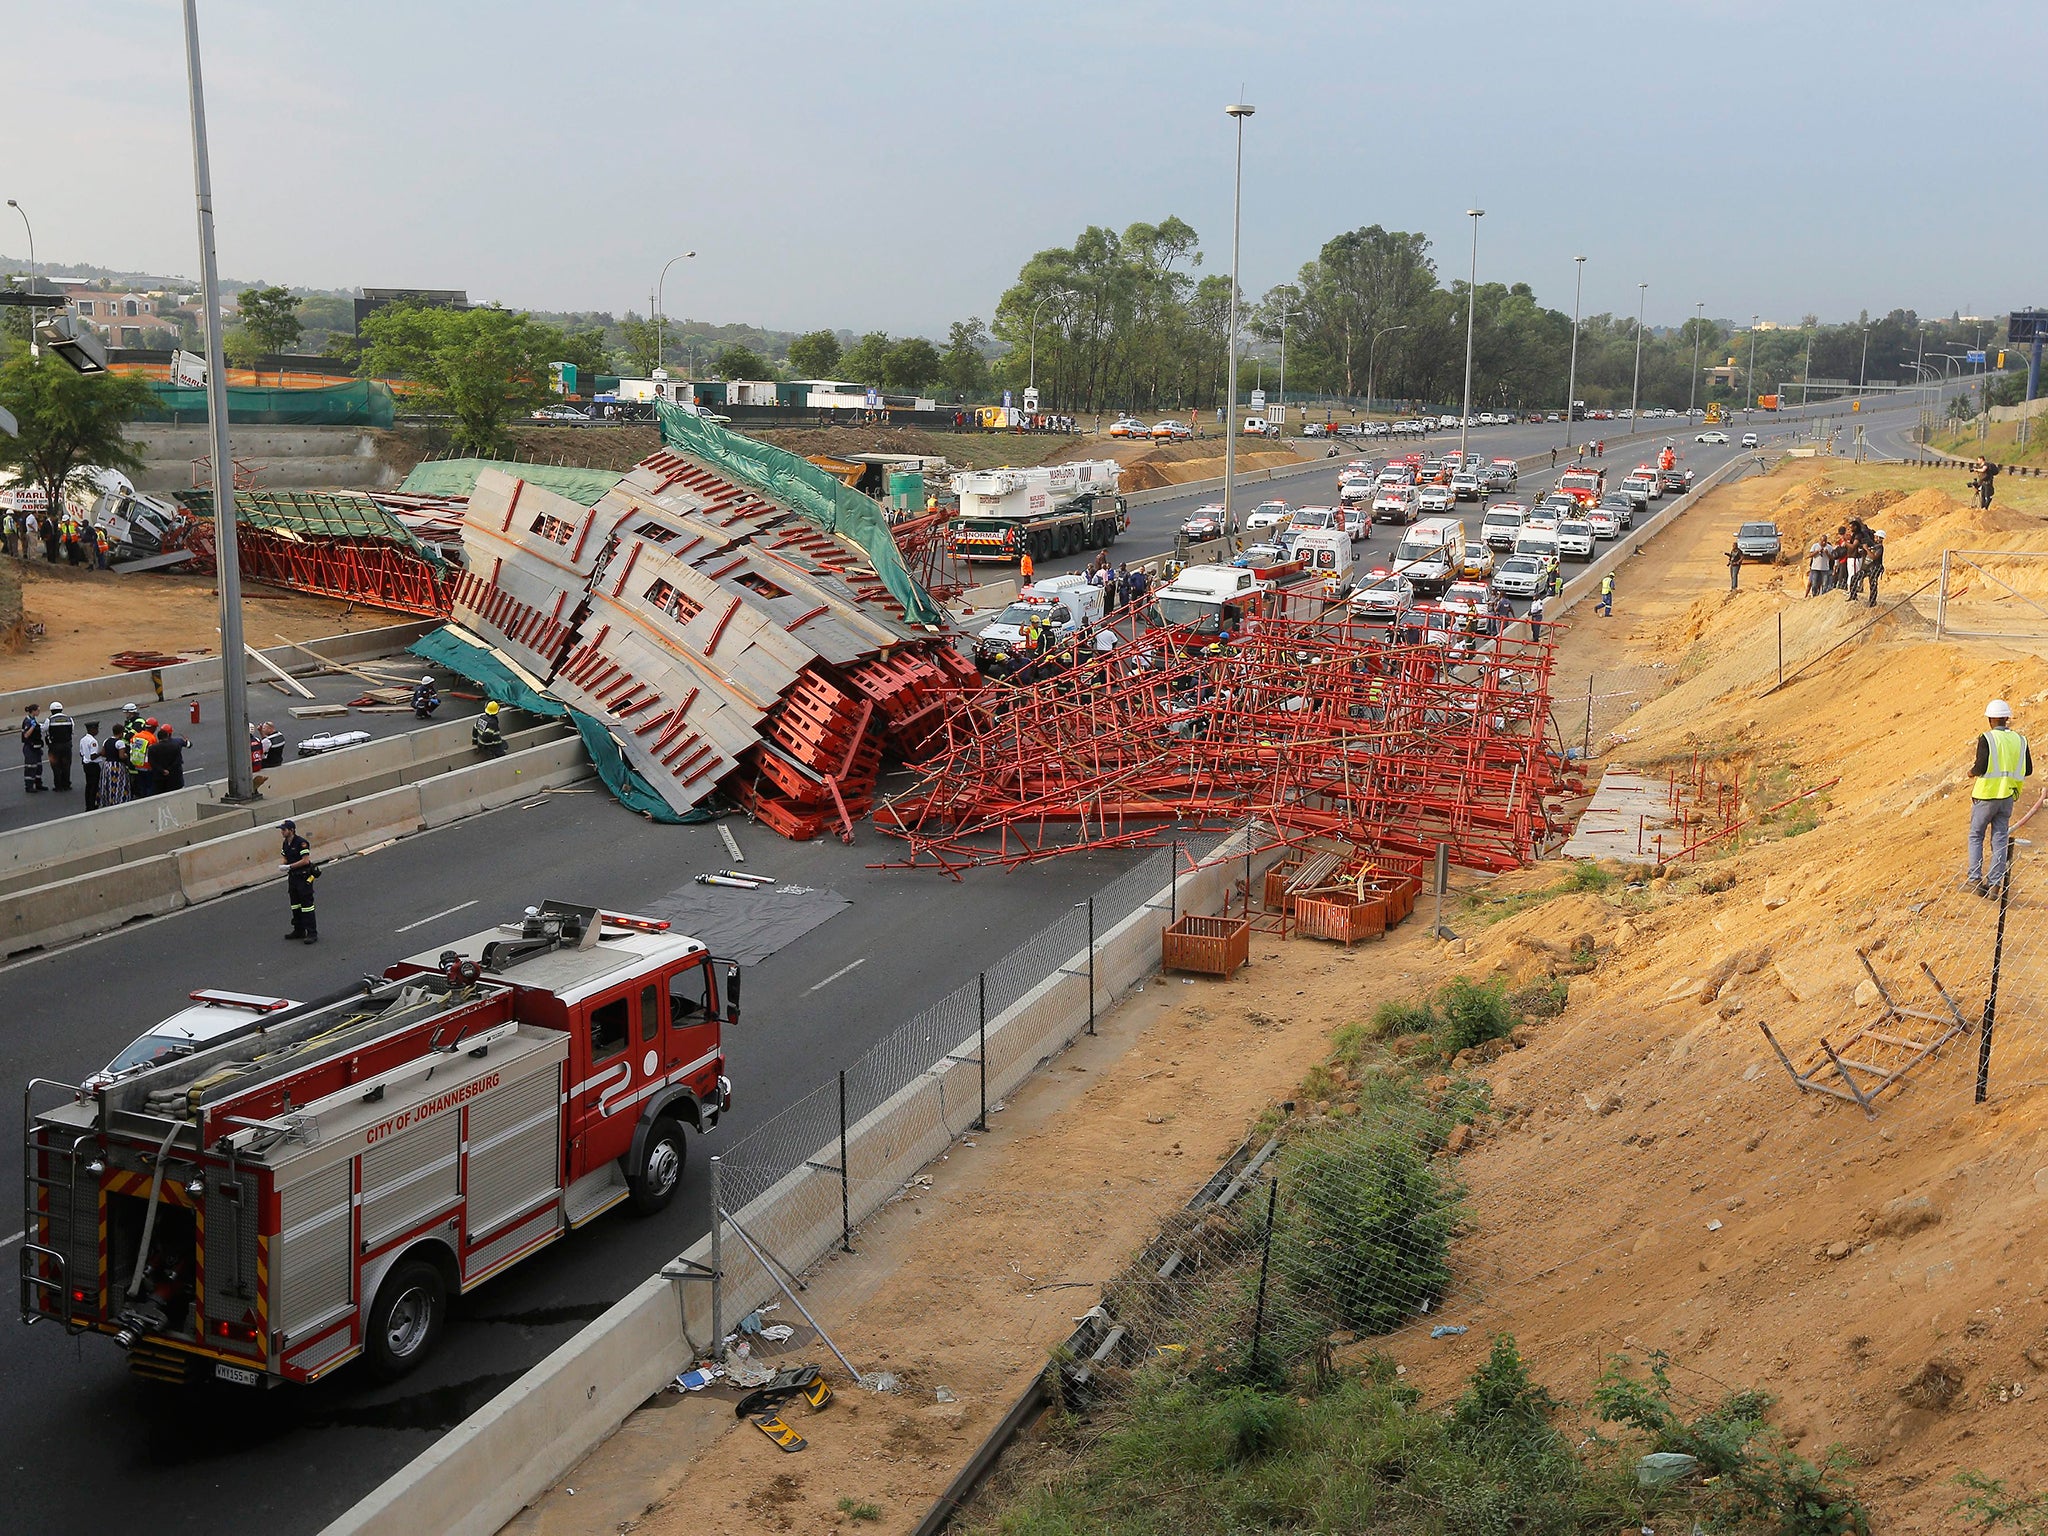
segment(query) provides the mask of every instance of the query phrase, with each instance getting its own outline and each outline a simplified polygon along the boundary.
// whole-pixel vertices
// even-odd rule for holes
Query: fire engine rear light
[[[83,1305],[88,1303],[90,1299],[90,1293],[83,1288],[74,1288],[71,1293],[71,1299],[74,1305]]]
[[[602,913],[601,918],[603,924],[645,932],[668,932],[672,924],[667,920],[654,920],[607,913]]]
[[[215,1325],[214,1331],[217,1338],[253,1344],[258,1338],[258,1330],[255,1326],[243,1323],[236,1323],[226,1320],[220,1320]]]

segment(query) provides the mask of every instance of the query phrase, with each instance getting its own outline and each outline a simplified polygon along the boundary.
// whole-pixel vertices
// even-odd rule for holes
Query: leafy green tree
[[[490,457],[503,451],[507,419],[543,403],[549,396],[549,363],[555,360],[561,334],[523,314],[492,306],[459,311],[394,304],[366,318],[363,325],[363,371],[369,375],[410,379],[422,386],[426,408],[450,417],[454,448]]]
[[[856,345],[843,353],[838,362],[839,371],[848,381],[868,385],[882,385],[886,369],[886,360],[891,342],[885,332],[866,333]]]
[[[594,378],[599,374],[611,372],[604,331],[600,326],[572,329],[558,329],[553,360],[570,364],[578,370],[578,391],[585,394],[592,392]]]
[[[882,371],[884,384],[891,389],[907,392],[915,391],[941,375],[942,361],[939,353],[931,342],[921,337],[907,337],[892,343],[884,354]]]
[[[726,380],[765,380],[771,378],[773,373],[772,365],[758,353],[745,346],[731,345],[722,349],[713,360],[711,370],[716,377]]]
[[[11,468],[41,488],[52,508],[60,504],[66,483],[77,470],[91,466],[139,473],[143,464],[124,439],[123,427],[131,417],[154,402],[154,395],[140,379],[128,374],[81,374],[50,352],[34,358],[26,348],[9,345],[5,363],[0,365],[0,404],[18,420],[18,436],[0,435],[0,467]]]
[[[657,339],[657,328],[651,318],[643,318],[629,311],[619,323],[623,338],[622,360],[628,375],[643,378],[650,376],[657,365],[656,345]]]
[[[841,346],[835,334],[829,330],[816,330],[796,337],[788,347],[788,363],[792,374],[798,378],[829,379],[841,361]]]
[[[989,369],[984,349],[988,339],[988,332],[982,321],[978,317],[954,322],[949,327],[948,344],[942,356],[939,375],[948,391],[961,398],[972,398],[986,393],[989,380]]]
[[[298,343],[305,329],[298,312],[298,301],[287,288],[277,285],[244,290],[240,297],[241,329],[245,332],[259,354],[272,355],[287,353]]]

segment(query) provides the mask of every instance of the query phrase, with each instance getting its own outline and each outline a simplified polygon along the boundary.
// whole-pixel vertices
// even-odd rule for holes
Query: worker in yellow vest
[[[2013,711],[2004,699],[1993,699],[1986,705],[1986,729],[1977,738],[1966,885],[1983,898],[1998,895],[2007,872],[2011,814],[2025,778],[2031,774],[2031,754],[2026,738],[2011,727]],[[1983,845],[1988,831],[1992,846],[1988,873],[1983,860]]]

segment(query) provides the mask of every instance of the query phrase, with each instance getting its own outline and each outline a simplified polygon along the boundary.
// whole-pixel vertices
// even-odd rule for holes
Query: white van
[[[1456,517],[1429,517],[1419,519],[1407,529],[1395,553],[1395,570],[1403,576],[1418,595],[1431,598],[1441,593],[1457,575],[1462,558],[1465,539],[1462,521]]]
[[[1524,525],[1528,509],[1517,503],[1497,503],[1486,507],[1481,524],[1481,540],[1488,548],[1498,551],[1511,550]]]
[[[1341,529],[1316,528],[1302,531],[1293,541],[1293,555],[1303,563],[1305,577],[1321,582],[1325,597],[1333,600],[1347,595],[1353,584],[1354,561],[1350,536]]]
[[[1041,617],[1049,622],[1059,643],[1085,635],[1101,624],[1104,613],[1104,593],[1078,573],[1065,573],[1025,586],[1014,601],[980,632],[974,644],[977,661],[999,654],[1011,656],[1023,654],[1025,627]]]

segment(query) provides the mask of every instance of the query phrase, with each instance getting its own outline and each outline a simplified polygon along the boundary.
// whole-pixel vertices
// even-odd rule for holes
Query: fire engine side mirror
[[[737,1023],[740,1017],[740,1008],[742,973],[737,963],[728,965],[726,974],[727,1022]]]

